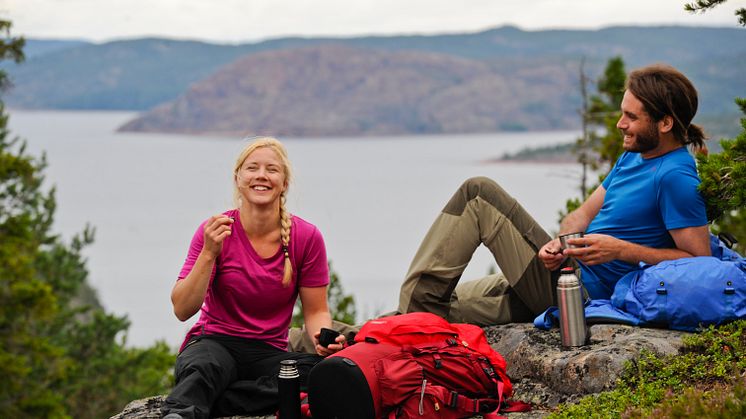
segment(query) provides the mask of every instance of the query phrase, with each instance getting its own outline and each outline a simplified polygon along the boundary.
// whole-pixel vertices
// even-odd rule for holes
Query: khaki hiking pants
[[[431,312],[454,322],[488,325],[530,321],[554,302],[553,274],[543,266],[537,255],[540,247],[552,239],[521,206],[495,182],[485,177],[470,178],[458,189],[432,225],[415,256],[401,289],[398,312],[402,313],[415,312]],[[481,243],[490,249],[502,273],[459,285],[459,280],[474,252]]]
[[[538,249],[552,239],[521,206],[497,184],[488,177],[470,178],[459,188],[430,228],[413,260],[401,289],[398,313],[431,312],[445,318],[449,321],[475,324],[481,326],[529,321],[555,303],[555,289],[558,272],[552,273],[546,269],[538,258]],[[461,284],[457,283],[479,244],[484,244],[492,253],[502,273]],[[304,329],[292,328],[289,335],[289,351],[315,353],[314,345]],[[333,328],[343,333],[355,332],[360,328],[335,321]]]

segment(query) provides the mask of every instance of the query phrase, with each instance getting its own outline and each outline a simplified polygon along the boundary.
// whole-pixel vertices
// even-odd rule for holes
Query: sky
[[[343,36],[458,33],[473,32],[504,25],[513,25],[526,30],[555,28],[593,29],[616,25],[675,25],[739,27],[733,10],[746,6],[746,0],[731,0],[699,16],[683,11],[684,0],[278,0],[0,0],[0,17],[13,21],[12,33],[30,38],[81,39],[96,42],[150,36],[228,43],[252,42],[287,36]]]

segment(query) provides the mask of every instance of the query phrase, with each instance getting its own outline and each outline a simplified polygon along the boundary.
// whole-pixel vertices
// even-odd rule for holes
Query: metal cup
[[[583,232],[573,232],[575,233],[570,233],[564,234],[559,236],[560,241],[562,250],[564,250],[570,248],[575,248],[580,247],[582,246],[572,245],[568,244],[567,241],[569,239],[581,238],[585,235],[584,234]]]

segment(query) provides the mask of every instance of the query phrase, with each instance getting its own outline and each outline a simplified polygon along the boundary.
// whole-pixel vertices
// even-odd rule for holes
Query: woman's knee
[[[207,377],[223,377],[234,378],[235,372],[235,361],[227,349],[217,342],[209,339],[203,339],[185,348],[177,358],[175,372],[177,382],[183,377],[195,373]]]

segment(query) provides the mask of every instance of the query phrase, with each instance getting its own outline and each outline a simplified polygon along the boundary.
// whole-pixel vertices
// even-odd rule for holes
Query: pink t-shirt
[[[321,287],[330,283],[325,246],[320,232],[315,226],[296,216],[292,217],[289,253],[293,269],[293,279],[287,287],[283,287],[284,256],[279,246],[277,253],[266,259],[259,256],[251,245],[242,227],[237,208],[223,213],[236,219],[232,226],[232,234],[225,239],[221,253],[216,261],[199,319],[187,334],[182,347],[195,335],[206,334],[221,334],[259,340],[284,350],[287,346],[288,329],[298,292],[298,279],[301,287]],[[188,254],[178,278],[180,280],[189,274],[204,244],[204,228],[206,221],[200,225],[192,239]]]

